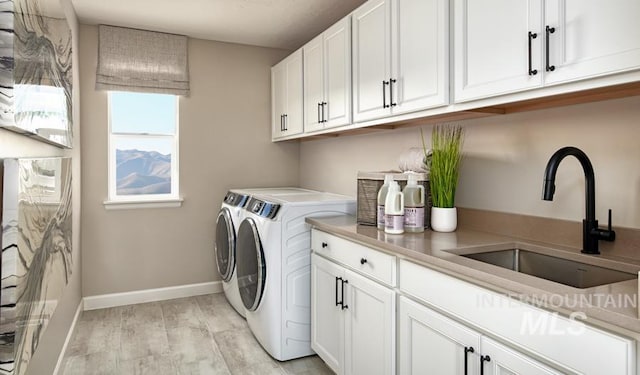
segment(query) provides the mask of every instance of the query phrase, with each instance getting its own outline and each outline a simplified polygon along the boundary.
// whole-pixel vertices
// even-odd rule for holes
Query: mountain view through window
[[[116,154],[111,156],[114,163],[115,190],[116,196],[172,194],[172,178],[175,147],[176,119],[176,98],[171,95],[113,92],[111,98],[111,150]]]
[[[116,149],[116,195],[162,194],[171,194],[171,154],[162,154],[156,151],[147,151],[135,149],[125,149],[127,150]]]

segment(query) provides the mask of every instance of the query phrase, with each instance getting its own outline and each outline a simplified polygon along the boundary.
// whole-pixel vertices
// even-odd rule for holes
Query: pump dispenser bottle
[[[387,174],[385,177],[383,186],[379,189],[377,199],[377,226],[378,230],[385,230],[385,203],[390,183],[393,182],[393,175]]]
[[[424,186],[417,184],[417,176],[413,174],[409,174],[407,184],[403,192],[405,208],[404,209],[404,230],[407,232],[424,232],[424,227],[425,194]]]
[[[392,181],[389,186],[385,202],[385,233],[394,234],[400,234],[404,233],[404,197],[397,182],[396,181]]]

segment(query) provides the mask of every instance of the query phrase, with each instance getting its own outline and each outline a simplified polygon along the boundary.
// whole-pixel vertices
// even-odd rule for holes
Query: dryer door
[[[260,239],[259,233],[254,220],[250,218],[246,218],[241,224],[238,231],[237,248],[237,275],[239,291],[244,305],[249,311],[255,311],[259,305],[264,289],[266,277],[266,269],[263,249]]]
[[[235,266],[236,240],[236,236],[231,214],[229,209],[225,207],[221,209],[217,217],[216,226],[215,255],[216,255],[217,267],[223,281],[228,282],[232,277]]]

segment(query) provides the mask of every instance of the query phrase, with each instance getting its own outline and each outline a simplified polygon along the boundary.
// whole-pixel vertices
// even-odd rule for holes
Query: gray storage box
[[[384,182],[384,176],[387,174],[392,174],[395,181],[397,181],[402,189],[406,186],[408,173],[403,173],[399,171],[388,171],[384,172],[358,172],[357,177],[357,224],[377,226],[377,195]],[[430,186],[427,173],[413,173],[417,175],[418,183],[425,187],[425,219],[424,217],[425,228],[430,228],[430,210],[432,206],[432,202],[430,190]]]

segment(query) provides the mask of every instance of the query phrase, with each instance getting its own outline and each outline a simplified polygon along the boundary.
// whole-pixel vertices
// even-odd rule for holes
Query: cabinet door
[[[321,129],[323,128],[322,115],[322,104],[324,101],[324,70],[323,65],[323,35],[319,35],[303,47],[304,73],[304,131],[309,132]]]
[[[482,355],[490,357],[490,361],[484,361],[482,365],[484,368],[484,374],[489,375],[556,375],[564,374],[542,364],[523,354],[494,341],[486,337],[482,337]]]
[[[398,336],[399,358],[399,373],[405,375],[438,374],[477,374],[479,370],[480,336],[479,334],[431,310],[404,297],[399,297],[399,332]]]
[[[335,373],[342,374],[344,359],[344,311],[335,303],[342,297],[339,283],[337,278],[343,276],[343,268],[315,254],[312,254],[311,271],[311,347]]]
[[[304,120],[303,115],[303,61],[302,48],[290,55],[285,61],[286,75],[286,95],[285,128],[284,135],[292,135],[302,133]]]
[[[285,82],[286,78],[285,73],[285,66],[283,61],[271,68],[272,112],[272,138],[276,138],[281,137],[284,131],[283,115],[285,111],[286,87]]]
[[[454,0],[454,18],[455,102],[461,102],[481,98],[500,95],[541,86],[543,69],[541,55],[544,38],[542,24],[542,0]],[[537,34],[536,38],[531,40],[531,68],[538,71],[535,75],[529,74],[529,32]]]
[[[324,127],[333,127],[350,124],[351,120],[351,18],[348,16],[331,27],[323,33],[324,37],[325,75],[325,92],[324,121],[325,119]]]
[[[605,3],[598,0],[546,0],[545,19],[547,25],[556,29],[549,37],[550,50],[549,63],[556,68],[545,75],[545,83],[556,83],[631,70],[640,68],[640,27],[637,22],[640,11],[640,2],[636,0],[612,0]]]
[[[359,375],[363,374],[372,375],[390,375],[395,374],[395,293],[392,289],[383,286],[369,279],[347,270],[344,275],[348,283],[344,302],[347,306],[345,318],[345,358],[344,375]]]
[[[370,0],[354,11],[352,16],[353,28],[353,108],[354,123],[382,117],[390,115],[389,98],[390,60],[390,0]]]
[[[394,114],[419,110],[448,104],[449,71],[448,67],[449,9],[449,2],[445,0],[393,0],[391,21],[392,29],[392,71],[391,78],[396,81],[392,83],[393,97],[392,110]]]

